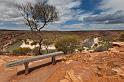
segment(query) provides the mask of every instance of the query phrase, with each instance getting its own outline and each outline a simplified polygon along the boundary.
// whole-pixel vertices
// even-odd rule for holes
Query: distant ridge
[[[55,30],[43,30],[40,32],[44,31],[42,32],[92,32],[105,31],[124,31],[124,30],[79,30],[71,31],[67,31]],[[0,31],[31,31],[29,30],[16,30],[4,29],[0,29]]]
[[[16,30],[4,29],[0,29],[0,31],[29,31],[27,30]]]

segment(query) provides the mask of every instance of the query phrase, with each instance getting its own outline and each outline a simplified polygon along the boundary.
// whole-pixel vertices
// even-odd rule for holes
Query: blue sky
[[[124,30],[124,4],[123,6],[124,0],[47,0],[47,3],[51,5],[54,5],[57,9],[59,13],[59,20],[53,23],[48,24],[43,30],[57,30],[66,31],[83,30]],[[25,4],[26,2],[30,2],[33,4],[37,1],[35,0],[0,0],[0,29],[18,29],[20,30],[27,29],[25,30],[29,29],[28,26],[24,25],[24,21],[16,7],[15,4],[20,3]]]

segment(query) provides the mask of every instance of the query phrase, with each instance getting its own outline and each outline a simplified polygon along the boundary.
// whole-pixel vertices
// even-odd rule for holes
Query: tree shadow
[[[28,74],[34,71],[35,70],[48,66],[52,64],[52,62],[48,62],[48,63],[43,64],[30,68],[29,66],[29,73]],[[25,74],[25,70],[20,70],[22,71],[17,72],[17,76],[24,74]],[[56,63],[63,61],[61,60],[56,60]]]

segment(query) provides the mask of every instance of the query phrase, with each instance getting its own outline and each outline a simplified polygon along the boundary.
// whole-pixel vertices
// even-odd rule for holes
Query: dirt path
[[[14,75],[15,77],[16,71],[14,70],[10,70],[12,71],[8,71],[2,72],[0,74],[0,82],[10,82],[10,80]]]
[[[42,68],[42,67],[33,71],[29,74],[27,75],[22,75],[14,77],[15,78],[10,81],[12,82],[40,82],[38,81],[42,82],[46,82],[47,78],[51,76],[49,75],[51,75],[60,67],[59,63],[56,65],[50,65]]]
[[[62,63],[58,61],[56,65],[52,65],[51,62],[51,58],[46,59],[42,60],[41,60],[30,63],[29,64],[30,69],[29,70],[30,73],[28,75],[24,75],[24,67],[23,65],[12,68],[4,68],[4,71],[1,71],[0,74],[0,82],[40,82],[38,81],[42,82],[46,82],[47,79],[58,69],[59,69]]]

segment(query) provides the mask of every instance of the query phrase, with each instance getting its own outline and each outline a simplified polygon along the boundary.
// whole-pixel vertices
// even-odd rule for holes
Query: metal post
[[[29,67],[28,66],[29,62],[25,62],[24,64],[25,68],[25,75],[29,73]]]
[[[56,63],[55,56],[52,56],[52,64],[55,65]]]

